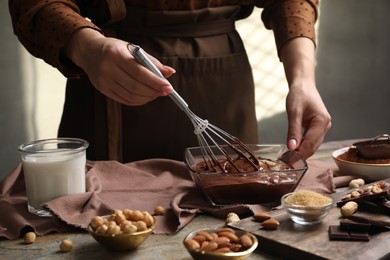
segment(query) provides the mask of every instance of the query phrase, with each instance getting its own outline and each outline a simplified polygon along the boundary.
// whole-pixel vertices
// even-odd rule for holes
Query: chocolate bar
[[[386,209],[390,210],[390,191],[388,191],[387,197],[383,197],[375,198],[372,200],[370,200],[370,202],[378,206],[383,207]]]
[[[329,232],[328,230],[330,240],[335,240],[354,241],[369,241],[370,237],[368,233],[364,231],[351,231],[343,230],[338,226],[333,225],[329,226]]]
[[[365,223],[376,227],[385,227],[390,228],[390,221],[382,220],[372,217],[364,216],[360,214],[355,214],[350,216],[349,216],[346,218],[355,222]]]
[[[348,219],[341,219],[340,222],[340,229],[344,231],[355,231],[368,232],[371,226],[372,225],[368,223],[358,222]]]
[[[375,183],[366,185],[351,192],[346,194],[341,200],[337,202],[337,207],[341,207],[345,204],[350,201],[360,202],[361,201],[369,201],[376,200],[380,201],[380,199],[389,197],[390,187],[390,182],[384,181],[380,181]]]

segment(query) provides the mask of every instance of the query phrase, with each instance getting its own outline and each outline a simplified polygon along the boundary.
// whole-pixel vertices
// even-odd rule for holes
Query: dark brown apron
[[[116,37],[141,46],[145,51],[159,59],[162,63],[176,69],[176,73],[169,80],[174,88],[184,99],[195,114],[239,138],[246,143],[257,143],[257,124],[255,110],[254,84],[250,65],[241,39],[234,27],[234,23],[240,11],[240,7],[224,7],[187,11],[147,11],[128,7],[127,17],[113,27],[107,28],[107,32],[113,32]],[[191,122],[169,97],[160,97],[146,105],[133,107],[121,105],[106,98],[96,91],[86,78],[78,80],[69,80],[67,87],[66,102],[59,132],[60,136],[82,137],[91,143],[86,154],[90,160],[105,160],[110,159],[126,162],[151,158],[166,158],[182,160],[185,148],[198,145],[197,138],[193,132],[194,128]]]

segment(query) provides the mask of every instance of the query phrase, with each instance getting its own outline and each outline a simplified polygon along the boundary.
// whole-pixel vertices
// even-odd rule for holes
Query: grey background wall
[[[321,0],[320,19],[318,26],[318,45],[317,86],[332,116],[333,126],[325,141],[371,137],[381,133],[390,133],[390,78],[390,34],[388,29],[390,25],[390,17],[387,12],[390,8],[390,1],[386,0],[367,1],[363,0]],[[0,134],[1,138],[0,155],[0,180],[16,167],[20,160],[16,149],[19,144],[36,138],[47,137],[55,133],[61,111],[56,111],[49,119],[41,115],[48,110],[61,108],[65,79],[53,68],[33,58],[22,48],[13,34],[8,9],[8,1],[0,1],[0,27],[2,38],[0,42]],[[279,90],[270,82],[261,79],[261,84],[256,83],[259,89],[269,87],[271,91],[257,92],[259,108],[267,101],[274,105],[259,109],[259,134],[261,143],[284,143],[287,125],[285,113],[279,109],[270,115],[266,113],[274,106],[284,106],[283,94],[277,94],[281,97],[275,102],[263,93]],[[281,66],[272,52],[272,61],[278,71],[282,71]],[[250,47],[252,40],[250,31],[245,39]],[[251,21],[241,25],[241,29],[249,28]],[[261,27],[257,12],[254,18],[258,23],[257,27]],[[47,134],[38,133],[38,127],[41,131],[50,130]],[[41,100],[42,93],[50,98]],[[41,87],[48,84],[52,85],[45,89]],[[254,40],[254,46],[258,46],[258,40]],[[264,33],[272,39],[269,32]],[[252,54],[252,48],[247,51]],[[38,122],[45,122],[44,126]]]
[[[324,16],[320,24],[317,76],[320,90],[333,117],[333,127],[327,137],[328,140],[351,138],[370,137],[382,133],[390,133],[390,29],[390,18],[389,14],[390,6],[390,1],[382,0],[367,1],[361,0],[332,1],[324,0],[321,6],[321,10]]]
[[[317,56],[318,64],[316,70],[317,86],[332,117],[332,127],[326,137],[326,141],[343,139],[368,138],[383,133],[390,133],[390,17],[387,12],[390,8],[390,1],[384,0],[367,1],[361,0],[321,0],[321,6],[320,21],[318,29],[318,43]],[[286,116],[283,112],[272,117],[259,121],[260,137],[266,142],[285,142]]]

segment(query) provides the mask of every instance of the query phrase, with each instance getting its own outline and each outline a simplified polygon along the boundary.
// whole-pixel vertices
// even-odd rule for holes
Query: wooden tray
[[[294,223],[289,217],[287,212],[283,209],[268,212],[281,223],[277,230],[270,231],[261,229],[260,223],[255,221],[250,217],[243,219],[238,222],[229,224],[229,226],[250,232],[257,236],[259,240],[258,250],[266,252],[284,259],[357,259],[371,260],[376,259],[390,259],[390,231],[375,234],[370,236],[370,241],[366,242],[356,241],[329,241],[328,232],[329,225],[339,225],[341,215],[338,206],[331,210],[322,223],[311,226],[305,226]],[[374,206],[365,206],[362,212],[359,204],[359,214],[361,212],[368,216],[374,216],[381,220],[390,220],[389,212]],[[333,196],[336,199],[341,198],[346,192],[338,193]]]

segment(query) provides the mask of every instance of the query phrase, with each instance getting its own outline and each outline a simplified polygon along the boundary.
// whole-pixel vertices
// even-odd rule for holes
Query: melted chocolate
[[[295,171],[280,171],[285,170],[293,169],[292,167],[282,162],[260,158],[261,171],[253,172],[253,168],[249,166],[244,160],[240,160],[236,161],[240,169],[247,172],[241,173],[234,172],[234,168],[226,166],[230,173],[196,174],[196,181],[208,198],[215,204],[230,204],[239,203],[254,204],[278,202],[283,195],[293,190],[301,175]],[[205,170],[203,163],[198,163],[195,168],[201,171]]]
[[[285,163],[281,161],[276,161],[260,157],[257,160],[258,167],[254,167],[249,161],[248,163],[248,157],[247,159],[240,157],[233,160],[234,166],[230,163],[227,159],[219,160],[219,165],[222,165],[223,169],[219,169],[221,168],[217,165],[210,166],[211,162],[200,162],[193,167],[194,171],[199,173],[206,172],[216,172],[235,173],[239,172],[244,173],[248,173],[257,171],[280,170],[286,170],[294,168]]]
[[[210,161],[205,162],[201,161],[191,167],[194,172],[192,176],[197,184],[212,203],[217,205],[236,204],[250,204],[279,203],[282,196],[287,193],[293,191],[302,176],[306,170],[306,166],[296,162],[301,162],[294,153],[289,153],[277,160],[260,157],[249,158],[256,161],[256,168],[252,163],[248,162],[248,158],[243,158],[239,156],[233,160],[235,167],[226,159],[220,160],[217,163],[210,166]],[[223,169],[215,167],[216,164]],[[292,165],[298,167],[296,170]]]

